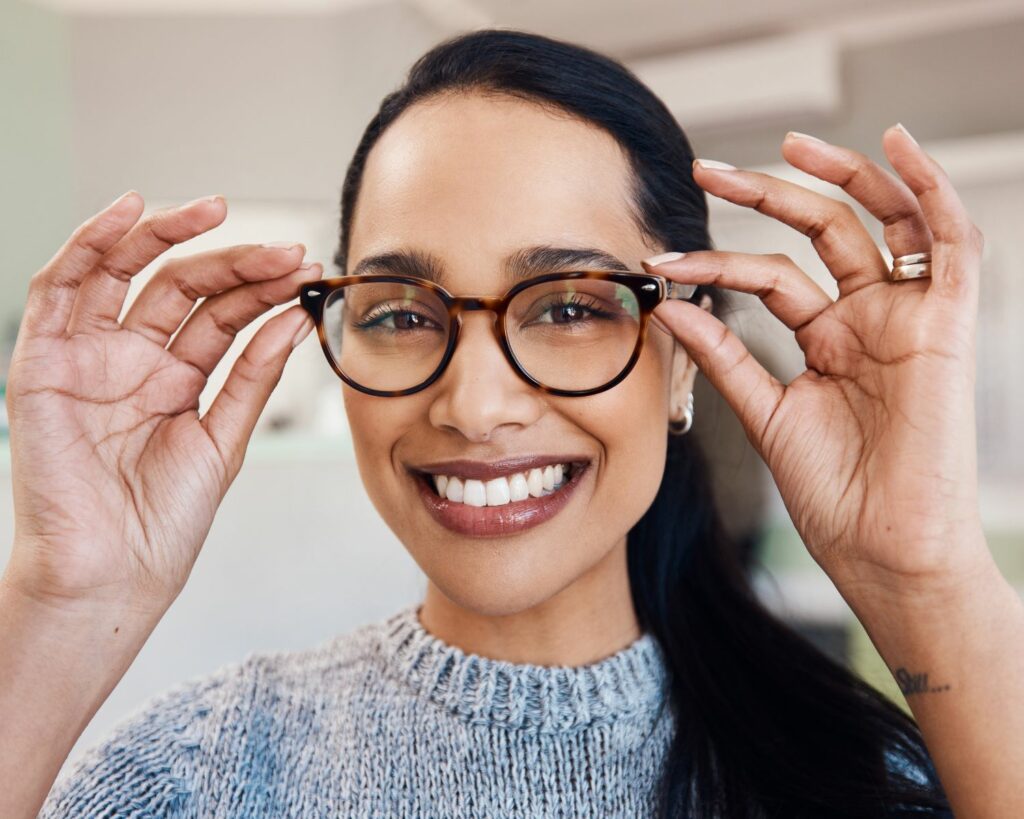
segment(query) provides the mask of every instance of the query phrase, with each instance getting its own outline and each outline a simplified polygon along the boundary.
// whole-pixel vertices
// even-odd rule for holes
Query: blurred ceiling
[[[102,201],[110,186],[143,182],[170,199],[210,183],[257,199],[334,199],[340,170],[334,166],[351,150],[382,95],[397,85],[410,62],[439,40],[454,33],[485,27],[522,29],[588,46],[624,61],[666,102],[690,138],[696,154],[749,166],[777,163],[786,130],[800,130],[881,158],[881,131],[900,120],[925,141],[1024,131],[1024,106],[1017,104],[1024,70],[1024,0],[703,0],[694,3],[677,0],[30,0],[68,18],[75,154],[90,159],[77,185],[84,202]],[[299,115],[295,126],[270,115],[276,104]],[[148,150],[125,151],[109,134],[118,133]],[[189,162],[152,163],[152,152]],[[253,174],[250,153],[265,160],[261,174]]]
[[[331,15],[369,7],[404,6],[445,28],[456,30],[486,26],[522,28],[580,42],[622,58],[635,57],[700,48],[807,29],[836,31],[845,37],[873,39],[899,37],[903,34],[956,26],[960,24],[979,25],[1024,17],[1023,0],[904,0],[896,4],[889,0],[702,0],[698,2],[675,0],[35,0],[37,4],[77,15],[210,15]]]

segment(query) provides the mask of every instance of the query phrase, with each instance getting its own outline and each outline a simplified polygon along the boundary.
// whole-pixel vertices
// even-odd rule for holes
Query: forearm
[[[125,609],[81,607],[58,608],[30,597],[0,576],[0,816],[12,819],[35,817],[64,762],[81,733],[129,667],[159,620],[158,613],[141,613]]]
[[[1024,603],[990,560],[981,562],[971,574],[941,582],[933,579],[897,584],[881,591],[877,585],[851,582],[840,588],[900,686],[920,728],[958,819],[1016,819],[1024,814],[1024,628]]]

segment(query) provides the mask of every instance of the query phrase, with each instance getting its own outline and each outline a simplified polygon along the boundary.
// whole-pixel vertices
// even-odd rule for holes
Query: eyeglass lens
[[[632,289],[615,281],[576,278],[541,282],[519,291],[510,302],[505,318],[505,330],[510,348],[522,368],[537,381],[554,389],[589,390],[611,381],[625,368],[634,350],[640,331],[640,307]],[[428,379],[440,365],[449,341],[450,332],[448,308],[431,289],[400,282],[368,282],[351,284],[332,293],[324,303],[324,327],[330,352],[340,370],[355,382],[370,389],[385,391],[411,389]]]

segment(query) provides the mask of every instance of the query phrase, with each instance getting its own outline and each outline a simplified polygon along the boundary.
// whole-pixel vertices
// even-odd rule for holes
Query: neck
[[[525,609],[501,614],[483,614],[457,602],[428,580],[425,598],[419,613],[420,621],[426,631],[469,654],[512,662],[551,666],[576,666],[598,661],[626,647],[641,636],[630,589],[626,559],[626,542],[624,538],[593,567],[555,595]]]

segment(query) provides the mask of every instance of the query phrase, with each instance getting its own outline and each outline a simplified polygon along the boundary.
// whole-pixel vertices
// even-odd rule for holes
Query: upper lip
[[[576,454],[566,455],[535,455],[511,457],[489,462],[465,459],[441,461],[409,466],[415,471],[436,475],[456,476],[480,480],[487,480],[554,464],[584,464],[590,461],[589,456]]]

